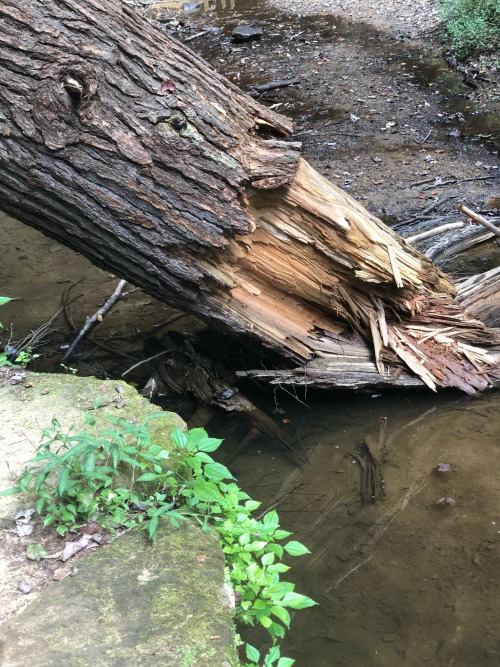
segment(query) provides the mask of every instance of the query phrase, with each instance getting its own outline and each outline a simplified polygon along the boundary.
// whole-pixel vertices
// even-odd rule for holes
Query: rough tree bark
[[[118,0],[3,0],[0,10],[0,208],[176,307],[196,314],[214,326],[266,346],[300,366],[293,381],[315,383],[303,369],[318,357],[324,372],[322,386],[343,384],[334,362],[353,346],[389,381],[386,364],[403,363],[431,387],[453,385],[469,392],[488,386],[495,361],[478,345],[498,343],[498,333],[464,314],[454,298],[454,286],[438,268],[300,158],[300,145],[286,140],[292,132],[290,121],[255,102],[219,75],[189,49],[172,40]],[[355,330],[369,345],[353,341],[347,330]]]

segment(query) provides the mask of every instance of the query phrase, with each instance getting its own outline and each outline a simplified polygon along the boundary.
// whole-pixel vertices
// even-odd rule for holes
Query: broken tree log
[[[285,363],[304,367],[318,357],[333,373],[340,349],[335,339],[353,329],[366,340],[379,373],[386,373],[387,363],[407,368],[430,386],[456,386],[469,393],[490,386],[495,363],[482,347],[499,342],[499,333],[465,314],[454,297],[455,289],[444,273],[345,193],[326,180],[300,157],[300,144],[288,141],[292,131],[290,121],[257,103],[223,78],[192,51],[168,37],[119,0],[4,0],[0,6],[0,193],[2,210],[82,253],[97,264],[176,307],[198,315],[212,326],[241,337],[248,345],[270,347]]]

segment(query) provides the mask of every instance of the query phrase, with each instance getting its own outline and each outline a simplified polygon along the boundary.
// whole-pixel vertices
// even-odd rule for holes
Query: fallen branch
[[[458,209],[468,217],[482,225],[497,236],[500,236],[500,229],[487,220],[482,216],[462,204]]]
[[[77,346],[90,330],[98,323],[102,321],[104,317],[119,299],[121,298],[123,290],[126,284],[126,280],[120,280],[113,294],[97,312],[87,319],[79,334],[77,336],[66,352],[62,361],[65,362],[71,358]]]
[[[452,178],[446,181],[440,181],[440,177],[435,177],[415,182],[410,183],[408,187],[417,187],[426,184],[431,184],[426,188],[424,188],[424,191],[435,187],[442,187],[451,184],[461,183],[482,180],[488,180],[496,178],[495,174],[484,176],[472,177],[464,179]]]
[[[255,85],[251,86],[251,93],[261,93],[266,92],[280,88],[287,87],[293,85],[299,84],[302,80],[299,78],[295,78],[293,79],[286,79],[276,80],[269,82],[265,84]]]
[[[211,31],[208,29],[199,32],[191,36],[184,39],[184,43],[190,42],[196,39],[209,33]]]
[[[430,204],[419,212],[409,218],[401,223],[399,224],[409,224],[415,221],[426,219],[427,215],[451,199],[457,198],[459,195],[443,195],[437,199]]]
[[[466,223],[462,222],[454,222],[445,224],[431,230],[426,231],[416,235],[406,238],[406,241],[411,244],[444,233],[444,232],[459,228],[464,227]]]
[[[461,184],[461,183],[493,179],[497,177],[493,175],[489,175],[487,176],[474,177],[463,179],[453,179],[439,183],[435,183],[428,186],[421,191],[425,191],[431,189],[435,187],[443,187],[450,184]]]

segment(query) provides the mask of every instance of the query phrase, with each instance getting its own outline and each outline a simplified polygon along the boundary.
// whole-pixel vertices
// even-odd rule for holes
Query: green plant
[[[155,539],[159,516],[167,515],[175,526],[186,517],[173,509],[177,502],[167,492],[167,488],[173,492],[178,484],[167,464],[171,454],[161,446],[151,442],[148,421],[161,415],[151,415],[143,425],[132,424],[123,419],[106,415],[114,428],[97,430],[94,416],[84,412],[84,424],[95,430],[78,432],[72,427],[65,432],[56,418],[50,426],[42,432],[42,440],[33,459],[27,463],[33,463],[17,481],[17,486],[5,493],[34,492],[37,498],[35,506],[37,513],[45,515],[44,526],[57,522],[57,532],[61,535],[87,521],[97,521],[106,528],[145,528],[151,538]]]
[[[290,667],[294,661],[281,656],[276,642],[283,637],[291,622],[290,610],[302,609],[316,604],[312,599],[294,591],[294,584],[279,579],[290,567],[281,561],[284,555],[299,556],[310,552],[299,542],[288,539],[292,533],[281,529],[277,512],[272,510],[255,519],[252,514],[261,505],[238,487],[228,469],[210,456],[223,441],[208,436],[204,429],[196,428],[186,433],[176,427],[172,433],[173,450],[152,442],[149,421],[163,417],[162,413],[151,415],[141,426],[106,414],[112,427],[98,431],[93,415],[84,412],[85,425],[93,430],[76,433],[73,427],[64,432],[56,418],[44,432],[36,455],[29,463],[35,464],[19,478],[16,487],[0,494],[23,492],[36,494],[36,512],[45,515],[44,526],[56,523],[59,534],[91,520],[111,529],[120,527],[145,529],[151,539],[155,541],[160,520],[167,518],[174,527],[191,516],[205,529],[217,533],[225,555],[227,576],[238,596],[237,618],[247,624],[260,624],[270,633],[273,643],[262,664],[268,667]],[[253,647],[246,645],[247,667],[260,664],[260,652]]]
[[[78,372],[78,369],[74,367],[70,367],[63,363],[59,363],[60,366],[65,372],[70,373],[74,375]]]
[[[461,59],[468,57],[475,52],[487,52],[497,50],[500,46],[500,0],[441,0],[440,12],[444,22],[444,37],[450,41],[457,57]]]
[[[32,361],[40,357],[41,355],[33,352],[32,348],[27,348],[27,349],[20,351],[17,355],[15,359],[15,363],[20,365],[24,368]]]

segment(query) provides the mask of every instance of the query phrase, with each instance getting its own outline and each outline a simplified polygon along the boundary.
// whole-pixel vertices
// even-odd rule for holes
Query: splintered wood
[[[466,315],[454,298],[455,289],[449,278],[424,256],[416,251],[348,195],[318,174],[306,161],[300,160],[295,180],[288,186],[271,191],[251,193],[248,210],[257,226],[253,233],[235,238],[223,270],[234,286],[227,307],[250,319],[259,337],[302,364],[321,357],[321,381],[337,368],[346,338],[341,336],[350,327],[371,343],[371,359],[380,374],[399,373],[402,364],[430,387],[453,386],[469,393],[492,385],[496,359],[479,346],[500,343],[499,332]],[[294,375],[295,383],[315,384],[314,374],[300,373],[300,367]],[[290,381],[290,372],[274,375],[275,381]],[[273,380],[273,375],[255,371],[247,374]],[[362,347],[358,347],[357,359],[363,356]]]

